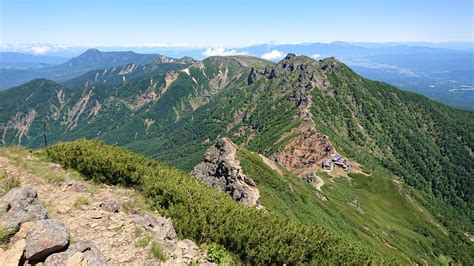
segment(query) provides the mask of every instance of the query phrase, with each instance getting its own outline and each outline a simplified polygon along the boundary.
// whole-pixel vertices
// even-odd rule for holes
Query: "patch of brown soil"
[[[308,127],[299,129],[300,134],[288,142],[282,150],[278,151],[274,154],[272,156],[278,163],[290,171],[301,176],[306,175],[321,169],[321,165],[323,160],[330,157],[331,153],[334,149],[327,136],[317,132],[313,127]]]

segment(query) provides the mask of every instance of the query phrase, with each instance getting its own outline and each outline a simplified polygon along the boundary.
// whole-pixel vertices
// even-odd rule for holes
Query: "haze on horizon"
[[[111,1],[75,0],[66,1],[54,0],[0,0],[0,14],[1,46],[39,43],[62,44],[81,46],[213,46],[236,47],[261,43],[297,43],[343,41],[354,42],[451,42],[456,41],[473,42],[473,2],[469,0],[444,1],[440,0],[400,0],[378,1],[370,0],[352,1],[348,0],[324,1],[299,0],[293,1],[248,0],[222,1],[210,0],[194,1],[190,0],[164,1],[141,0],[132,2],[124,0]]]

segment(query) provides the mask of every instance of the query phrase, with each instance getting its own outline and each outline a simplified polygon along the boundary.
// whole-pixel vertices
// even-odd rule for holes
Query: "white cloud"
[[[233,49],[229,50],[226,49],[222,47],[215,47],[211,48],[207,48],[206,51],[203,52],[203,55],[207,57],[212,56],[221,56],[240,55],[246,55],[249,53],[245,51],[243,51],[241,52]]]
[[[273,50],[273,51],[266,53],[265,53],[260,57],[267,60],[277,60],[283,58],[285,56],[283,52],[277,50]]]
[[[316,59],[320,57],[320,54],[316,53],[311,56],[315,59]]]
[[[39,46],[35,47],[32,47],[28,49],[34,54],[37,55],[41,55],[47,53],[51,48],[47,46]]]
[[[78,48],[78,46],[65,45],[61,44],[50,44],[34,43],[32,44],[2,44],[0,47],[0,51],[11,52],[19,52],[32,54],[39,55],[51,54],[57,52],[66,51],[74,48]]]

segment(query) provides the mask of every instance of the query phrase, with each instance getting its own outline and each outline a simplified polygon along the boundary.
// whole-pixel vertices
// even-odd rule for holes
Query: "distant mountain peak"
[[[178,60],[178,63],[187,64],[192,64],[196,62],[197,61],[192,58],[193,57],[186,56],[185,56]]]
[[[95,48],[90,48],[86,50],[83,54],[83,55],[90,54],[98,54],[102,53],[101,51]]]
[[[88,60],[92,59],[96,60],[104,53],[99,50],[94,48],[91,48],[85,51],[85,52],[81,54],[77,57],[70,60],[70,61],[74,61],[78,59],[88,59]]]

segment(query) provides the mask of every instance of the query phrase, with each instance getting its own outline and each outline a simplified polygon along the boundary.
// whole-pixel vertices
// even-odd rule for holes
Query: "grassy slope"
[[[332,69],[326,74],[332,86],[327,90],[313,90],[312,97],[314,103],[312,110],[317,129],[326,134],[349,156],[365,164],[382,166],[402,178],[407,184],[427,192],[432,192],[437,196],[442,197],[453,206],[463,210],[474,219],[471,206],[474,202],[474,179],[470,177],[474,169],[474,162],[472,155],[474,144],[474,113],[453,109],[411,92],[402,91],[386,84],[367,80],[357,75],[341,63],[336,69]]]
[[[415,191],[404,184],[396,185],[391,179],[374,172],[371,176],[360,175],[352,175],[352,181],[342,178],[335,178],[333,183],[325,173],[317,173],[326,182],[321,191],[329,201],[320,201],[316,195],[316,188],[297,177],[285,171],[283,176],[279,175],[264,163],[259,156],[244,149],[240,149],[238,155],[244,172],[250,177],[254,179],[261,192],[260,203],[271,211],[282,213],[294,220],[307,224],[317,224],[336,234],[363,242],[385,256],[395,258],[405,264],[409,262],[421,263],[425,260],[436,264],[445,263],[449,258],[445,257],[446,253],[454,256],[458,259],[463,256],[465,262],[472,261],[468,254],[473,251],[472,245],[468,246],[455,242],[444,234],[442,228],[434,219],[411,195]],[[353,200],[357,200],[358,204],[362,211],[358,210]],[[389,244],[384,244],[383,240]]]

